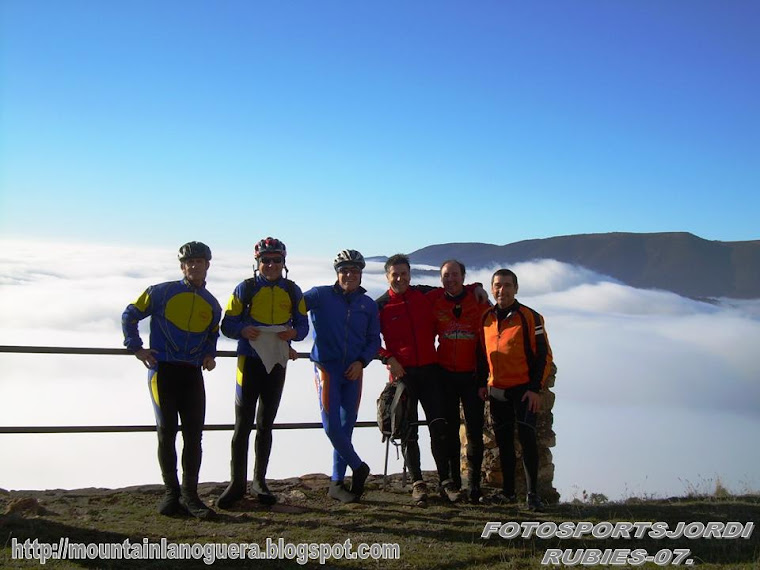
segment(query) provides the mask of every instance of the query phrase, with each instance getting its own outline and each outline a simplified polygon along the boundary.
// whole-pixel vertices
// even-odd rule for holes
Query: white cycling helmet
[[[346,249],[339,252],[334,259],[334,268],[337,272],[342,266],[355,266],[363,270],[366,265],[364,258],[359,251],[351,249]]]

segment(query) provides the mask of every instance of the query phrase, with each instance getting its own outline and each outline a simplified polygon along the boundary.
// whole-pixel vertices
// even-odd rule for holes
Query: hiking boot
[[[177,514],[177,512],[181,510],[179,500],[179,490],[167,489],[163,498],[158,507],[158,511],[161,515],[170,516]]]
[[[216,502],[217,507],[223,509],[227,509],[245,496],[245,487],[231,482],[225,490],[219,497]]]
[[[427,486],[424,481],[420,480],[413,483],[412,490],[412,499],[416,502],[420,503],[426,501],[428,497],[428,490]]]
[[[455,484],[453,480],[448,479],[441,484],[440,491],[441,496],[448,499],[452,504],[458,501],[460,497],[460,490]]]
[[[352,472],[352,483],[350,492],[360,498],[363,493],[366,480],[370,473],[370,468],[366,463],[362,462],[360,466]]]
[[[485,499],[483,496],[480,488],[470,488],[467,493],[467,499],[470,504],[485,504]]]
[[[215,514],[215,512],[203,503],[196,493],[192,495],[182,495],[179,499],[179,505],[187,511],[187,513],[199,519],[206,520],[213,518]]]
[[[508,495],[503,491],[500,491],[491,496],[490,501],[495,504],[504,505],[517,505],[517,497],[515,493]]]
[[[328,495],[332,498],[344,503],[350,503],[359,501],[357,495],[345,489],[343,481],[331,481],[328,491]]]
[[[256,496],[259,502],[263,505],[269,506],[274,505],[277,501],[276,497],[269,489],[266,484],[265,480],[255,480],[251,482],[250,488],[251,494]]]
[[[527,496],[527,502],[526,500],[528,510],[536,512],[540,512],[543,511],[544,507],[543,503],[537,493],[529,493]]]

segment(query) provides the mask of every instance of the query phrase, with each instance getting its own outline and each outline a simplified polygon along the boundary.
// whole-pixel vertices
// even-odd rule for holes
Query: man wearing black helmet
[[[315,364],[315,382],[317,387],[323,426],[334,448],[332,475],[328,495],[341,502],[357,502],[364,491],[364,484],[370,472],[369,466],[360,459],[352,444],[352,432],[357,419],[362,387],[363,370],[374,358],[380,346],[380,329],[377,305],[360,285],[365,262],[361,253],[355,250],[340,251],[333,262],[338,279],[334,285],[315,287],[305,293],[306,304],[311,316],[313,327],[314,343],[310,358]],[[344,478],[347,466],[352,468],[352,484],[350,490],[344,487]]]
[[[277,501],[266,484],[266,475],[272,444],[272,429],[284,387],[289,341],[302,340],[308,332],[308,320],[302,292],[296,284],[282,275],[283,268],[287,276],[285,244],[278,239],[268,237],[259,241],[254,247],[254,277],[241,282],[234,291],[227,306],[221,327],[225,336],[238,340],[237,352],[238,356],[235,408],[235,425],[231,448],[231,481],[216,503],[221,508],[228,508],[244,496],[246,490],[249,437],[255,420],[256,424],[254,473],[250,489],[262,504],[271,505]]]
[[[205,392],[201,368],[210,371],[214,369],[221,308],[217,301],[205,287],[205,281],[211,258],[211,250],[202,242],[189,242],[180,248],[178,256],[184,279],[150,286],[134,303],[127,306],[122,316],[122,327],[125,339],[124,344],[148,369],[148,379],[157,425],[159,462],[165,487],[165,495],[159,506],[159,512],[164,515],[172,515],[183,509],[193,516],[203,519],[211,518],[214,513],[198,498],[197,489],[201,458],[201,440],[205,414]],[[175,443],[178,426],[178,415],[181,420],[183,437],[182,466],[183,470],[181,487],[178,479]],[[144,348],[138,330],[138,321],[150,316],[150,348]]]

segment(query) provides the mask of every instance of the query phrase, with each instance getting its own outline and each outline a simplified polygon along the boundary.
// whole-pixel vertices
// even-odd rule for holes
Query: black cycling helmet
[[[255,259],[259,259],[260,256],[271,253],[278,253],[285,257],[286,257],[286,245],[277,238],[267,237],[257,242],[254,248],[254,255]]]
[[[351,249],[346,249],[339,252],[334,260],[334,268],[337,272],[342,266],[355,266],[363,270],[366,265],[364,258],[359,251]]]
[[[178,259],[182,262],[194,258],[202,258],[208,261],[212,260],[212,256],[210,248],[202,242],[192,241],[183,245],[179,248]]]

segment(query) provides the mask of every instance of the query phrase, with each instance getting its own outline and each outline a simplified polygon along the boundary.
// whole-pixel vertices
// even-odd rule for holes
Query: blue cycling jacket
[[[150,315],[150,348],[157,351],[156,360],[163,362],[180,362],[200,366],[207,355],[215,356],[221,315],[221,307],[213,295],[204,287],[196,288],[185,279],[178,281],[167,282],[151,286],[133,303],[127,306],[122,315],[122,328],[125,339],[124,344],[129,351],[135,352],[144,346],[138,330],[138,322]]]
[[[375,358],[380,347],[380,327],[377,304],[366,293],[365,289],[360,287],[354,292],[346,295],[336,282],[336,285],[314,287],[305,293],[306,306],[310,313],[313,326],[314,344],[311,353],[311,360],[317,363],[328,363],[339,362],[346,367],[356,361],[362,362],[365,367]]]
[[[238,340],[237,355],[258,356],[247,339],[241,337],[241,330],[246,326],[289,325],[295,329],[297,334],[294,340],[299,341],[304,339],[308,333],[309,325],[302,291],[296,284],[292,283],[294,298],[297,306],[294,311],[286,280],[281,278],[273,282],[268,281],[263,275],[257,273],[253,286],[249,285],[244,280],[236,287],[227,305],[221,327],[222,333],[227,337]],[[250,299],[246,299],[246,290],[250,287],[247,294],[254,293]]]

